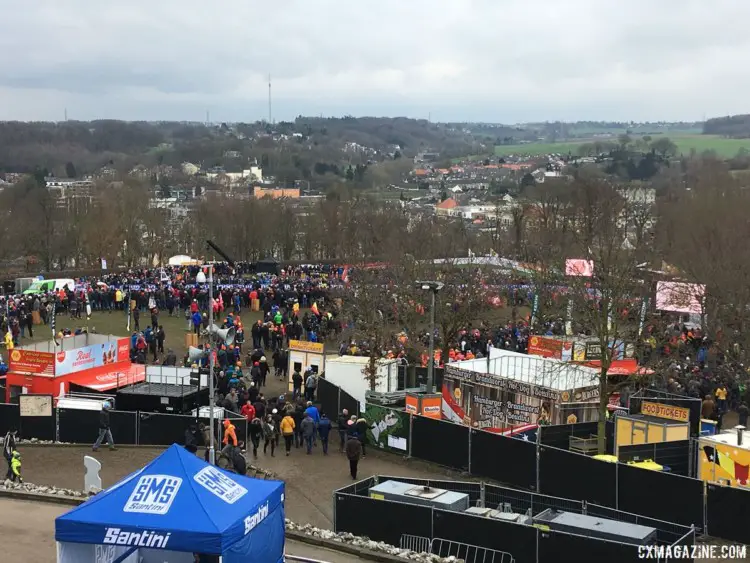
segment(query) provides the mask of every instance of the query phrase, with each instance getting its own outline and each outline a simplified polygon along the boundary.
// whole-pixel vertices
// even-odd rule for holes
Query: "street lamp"
[[[416,281],[416,287],[424,291],[430,291],[431,295],[430,322],[429,345],[428,368],[426,391],[428,394],[433,393],[434,373],[434,342],[435,320],[435,305],[436,295],[444,286],[443,282],[433,281]]]
[[[213,344],[209,351],[209,427],[210,431],[209,458],[209,463],[215,465],[215,445],[214,422],[215,392],[214,378],[215,358]],[[196,283],[204,284],[208,281],[209,287],[209,326],[214,326],[213,311],[213,264],[207,264],[209,275],[207,281],[205,273],[201,269],[196,276]],[[211,342],[211,335],[209,339]]]

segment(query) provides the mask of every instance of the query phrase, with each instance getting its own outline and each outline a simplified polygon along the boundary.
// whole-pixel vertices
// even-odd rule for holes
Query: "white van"
[[[66,286],[69,290],[74,291],[75,289],[75,281],[72,279],[49,279],[47,280],[38,280],[33,282],[30,287],[23,292],[24,295],[29,295],[56,292],[62,289]]]

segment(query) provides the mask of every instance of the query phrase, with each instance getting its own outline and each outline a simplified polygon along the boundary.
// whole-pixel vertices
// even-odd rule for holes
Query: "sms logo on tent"
[[[182,484],[182,478],[166,475],[142,475],[134,488],[123,509],[124,512],[129,512],[162,515],[168,512]]]
[[[212,466],[207,466],[195,475],[194,479],[197,483],[216,496],[229,504],[233,504],[248,492],[246,488],[242,486],[214,467]]]

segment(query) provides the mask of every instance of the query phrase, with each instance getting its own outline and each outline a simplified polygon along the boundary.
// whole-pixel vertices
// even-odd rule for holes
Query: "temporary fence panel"
[[[490,508],[502,511],[509,510],[515,513],[526,514],[529,510],[533,516],[547,509],[579,513],[584,513],[583,502],[513,489],[486,484],[484,488],[484,506]]]
[[[143,445],[170,445],[175,443],[184,444],[185,438],[185,433],[191,426],[195,426],[197,431],[198,422],[194,416],[173,415],[169,414],[139,412],[138,439],[138,444]],[[219,419],[218,424],[222,423]]]
[[[408,455],[408,443],[410,431],[410,423],[409,416],[405,411],[371,404],[367,404],[363,415],[368,424],[367,437],[368,443],[380,449],[403,455]]]
[[[750,544],[750,528],[747,524],[750,520],[750,490],[738,487],[730,487],[711,483],[706,486],[706,519],[708,529],[704,531],[709,535],[719,537],[744,544]]]
[[[19,417],[19,426],[18,437],[22,439],[30,439],[35,438],[39,440],[49,441],[53,441],[57,440],[56,418],[53,410],[52,416],[29,416]]]
[[[335,532],[347,532],[397,546],[399,545],[403,534],[432,538],[432,508],[428,506],[416,505],[347,494],[335,493]]]
[[[624,543],[609,541],[578,535],[545,530],[539,532],[538,549],[538,562],[551,562],[568,560],[583,563],[589,562],[594,563],[631,563],[639,560],[638,546]]]
[[[698,528],[703,528],[703,482],[699,480],[640,468],[619,463],[606,465],[617,466],[617,484],[618,500],[617,509],[687,526],[694,525]]]
[[[442,538],[433,538],[430,543],[429,548],[429,553],[445,558],[452,557],[459,561],[467,563],[516,563],[512,555],[504,551],[494,550],[456,541],[447,540]]]
[[[549,495],[577,500],[584,500],[607,506],[616,506],[616,464],[604,462],[583,455],[546,446],[540,446],[539,475],[541,493]]]
[[[100,411],[96,411],[76,409],[65,409],[59,408],[57,412],[58,420],[58,439],[62,442],[85,444],[93,444],[97,437],[99,428]],[[136,429],[137,419],[137,413],[122,411],[110,411],[110,428],[115,444],[132,445],[136,444],[137,433]]]
[[[658,545],[671,545],[684,538],[687,533],[693,529],[691,527],[664,521],[637,514],[626,512],[609,507],[605,507],[591,503],[586,504],[586,514],[592,516],[654,528],[657,532],[656,540]]]
[[[332,417],[334,413],[338,414],[340,412],[339,399],[339,387],[329,382],[323,378],[319,378],[316,393],[316,397],[321,406],[321,409]]]
[[[670,545],[673,549],[673,557],[665,557],[661,559],[662,563],[676,563],[684,561],[694,561],[694,558],[690,557],[683,557],[683,551],[678,552],[675,548],[681,548],[688,551],[686,552],[691,554],[692,548],[695,544],[695,538],[696,534],[695,529],[691,529],[684,534]]]
[[[541,444],[566,450],[569,450],[569,439],[571,436],[580,437],[588,437],[592,435],[596,435],[598,431],[598,422],[586,422],[582,423],[554,425],[546,426],[540,426],[538,432],[540,432],[540,440]]]
[[[480,430],[471,429],[471,461],[470,470],[473,474],[521,487],[533,489],[536,487],[536,444],[518,439],[506,437]]]
[[[4,436],[9,431],[19,429],[20,421],[20,408],[18,404],[8,403],[0,403],[0,435]]]
[[[464,470],[468,469],[469,455],[469,427],[462,425],[441,421],[420,416],[412,416],[412,434],[411,455],[415,457],[455,469]]]
[[[451,541],[455,541],[505,552],[511,554],[517,563],[536,563],[536,528],[530,526],[458,512],[434,509],[433,514],[433,537]]]
[[[339,397],[338,402],[339,404],[337,413],[338,412],[344,409],[347,409],[350,415],[360,415],[360,404],[358,400],[348,393],[342,389],[339,389]]]
[[[690,440],[680,440],[682,441],[664,442],[649,444],[625,445],[618,447],[618,457],[620,462],[626,463],[630,461],[638,461],[651,460],[661,465],[669,467],[669,473],[685,476],[689,476],[691,451]]]
[[[334,493],[349,494],[363,496],[369,496],[369,488],[374,486],[378,483],[378,479],[376,476],[372,476],[365,479],[361,480],[336,490]]]

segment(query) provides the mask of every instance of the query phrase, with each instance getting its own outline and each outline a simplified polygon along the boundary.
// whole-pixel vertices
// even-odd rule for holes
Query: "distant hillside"
[[[705,122],[703,129],[703,134],[720,135],[733,138],[750,138],[750,114],[744,114],[740,115],[728,116],[710,119]]]
[[[365,117],[321,118],[300,116],[294,122],[215,124],[172,122],[131,122],[115,120],[52,122],[0,122],[0,172],[30,172],[38,168],[62,176],[66,170],[74,170],[79,174],[88,174],[106,164],[120,170],[128,170],[138,163],[147,166],[158,164],[178,165],[186,161],[212,166],[241,169],[256,158],[270,174],[289,179],[308,178],[316,162],[340,164],[342,160],[353,165],[360,161],[342,152],[346,145],[355,144],[362,148],[363,165],[369,158],[382,159],[383,155],[394,154],[396,144],[402,156],[410,157],[427,150],[438,152],[446,158],[481,152],[480,138],[460,127],[414,119]],[[483,147],[489,151],[494,144],[494,138]],[[236,155],[233,160],[226,158],[228,154]]]
[[[439,152],[446,156],[459,156],[470,153],[475,142],[473,136],[459,127],[448,124],[431,122],[423,119],[370,117],[323,118],[299,116],[293,124],[295,131],[320,141],[325,140],[338,139],[381,150],[393,145],[399,145],[405,155],[410,156],[429,149]],[[284,123],[277,126],[291,125]]]

